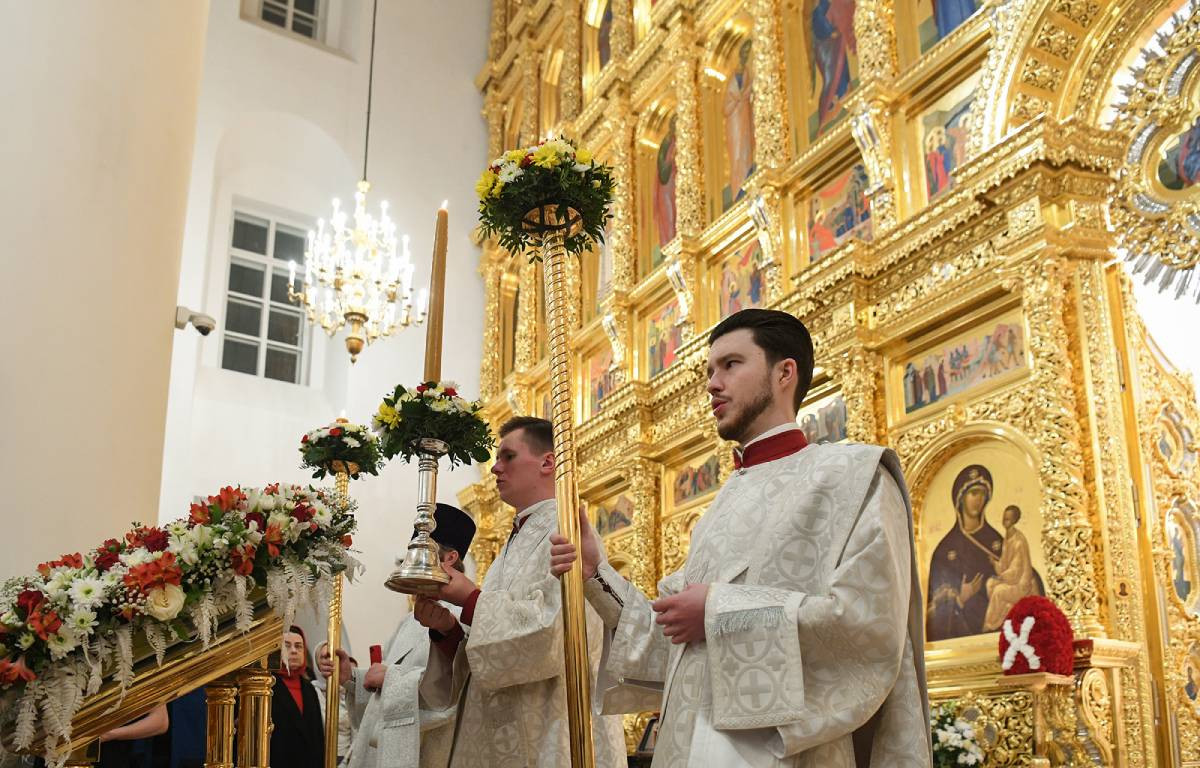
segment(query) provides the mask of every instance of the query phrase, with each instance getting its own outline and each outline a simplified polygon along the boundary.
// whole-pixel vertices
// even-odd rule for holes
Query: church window
[[[302,383],[304,361],[308,336],[301,310],[288,299],[289,262],[303,265],[306,233],[303,229],[289,224],[239,211],[235,213],[231,236],[230,261],[227,285],[221,368],[293,383]],[[299,291],[303,278],[302,268],[298,270],[294,288]]]
[[[264,21],[308,38],[318,40],[318,13],[317,0],[261,0],[260,18]]]

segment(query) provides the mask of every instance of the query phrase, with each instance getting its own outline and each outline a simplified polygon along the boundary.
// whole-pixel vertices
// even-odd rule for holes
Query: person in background
[[[149,740],[156,736],[166,732],[169,726],[169,718],[166,705],[159,705],[143,717],[125,725],[112,729],[101,736],[100,760],[96,764],[97,768],[149,768],[148,754],[135,754],[137,745],[140,740]]]
[[[324,768],[324,727],[318,694],[307,675],[307,650],[305,637],[301,629],[293,624],[283,636],[283,658],[279,669],[275,671],[275,681],[271,703],[272,730],[270,744],[271,761],[273,765],[290,768]]]

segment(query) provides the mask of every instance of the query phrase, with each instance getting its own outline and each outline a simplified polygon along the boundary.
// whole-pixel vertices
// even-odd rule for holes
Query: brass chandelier
[[[294,290],[297,265],[290,262],[289,299],[305,308],[308,321],[321,327],[331,336],[346,327],[345,343],[353,364],[366,344],[410,325],[423,323],[427,307],[427,291],[422,289],[414,305],[412,285],[414,268],[408,246],[408,237],[398,238],[395,223],[389,216],[387,201],[381,202],[379,217],[372,216],[367,210],[366,197],[370,187],[367,174],[377,10],[376,1],[372,23],[366,127],[362,181],[358,181],[353,215],[349,218],[336,197],[332,202],[333,212],[328,222],[319,219],[316,231],[309,230],[304,257],[304,286],[302,291]]]

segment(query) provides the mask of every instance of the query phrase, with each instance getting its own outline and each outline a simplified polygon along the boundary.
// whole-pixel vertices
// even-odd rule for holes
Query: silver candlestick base
[[[449,582],[449,577],[441,567],[439,547],[430,535],[436,527],[434,512],[436,508],[436,487],[439,459],[448,452],[448,445],[443,441],[431,438],[423,438],[416,441],[415,447],[418,453],[418,494],[417,515],[414,522],[415,534],[408,545],[405,557],[385,582],[385,586],[394,591],[407,594],[435,596],[441,587]]]

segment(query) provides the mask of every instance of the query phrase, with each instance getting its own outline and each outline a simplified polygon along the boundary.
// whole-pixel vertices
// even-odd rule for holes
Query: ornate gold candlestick
[[[578,547],[580,535],[573,429],[570,358],[568,339],[569,329],[568,257],[564,240],[582,227],[579,213],[565,206],[544,205],[525,214],[525,229],[540,235],[545,289],[550,363],[551,409],[554,443],[559,531]],[[565,686],[567,695],[571,756],[573,768],[591,768],[594,764],[590,711],[590,668],[588,662],[581,560],[577,560],[561,581],[564,627]]]
[[[340,649],[342,614],[342,599],[343,581],[341,572],[333,576],[332,594],[330,600],[327,633],[327,647],[334,665],[326,686],[325,753],[324,759],[326,768],[336,768],[338,759],[338,734],[340,702],[340,667],[337,654]],[[359,468],[354,462],[335,461],[330,462],[330,467],[335,473],[335,487],[337,492],[343,499],[347,498],[350,474],[358,474]],[[345,423],[346,419],[338,419],[339,422]]]
[[[417,441],[418,459],[418,493],[417,516],[414,522],[416,535],[409,543],[405,557],[385,583],[388,588],[401,593],[421,595],[436,595],[440,587],[449,582],[449,577],[441,567],[438,544],[430,537],[436,526],[434,516],[438,467],[438,460],[449,451],[446,442],[431,438],[423,438]]]

